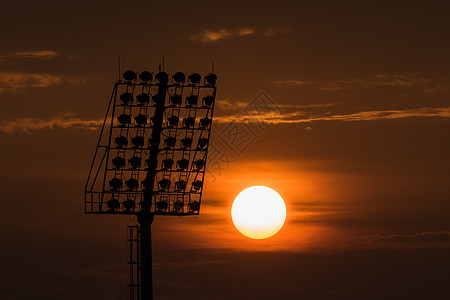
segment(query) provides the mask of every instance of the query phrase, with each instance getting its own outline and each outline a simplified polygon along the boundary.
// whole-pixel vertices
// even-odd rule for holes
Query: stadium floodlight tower
[[[115,82],[85,188],[85,213],[92,214],[136,215],[139,225],[129,227],[129,299],[153,300],[151,238],[151,226],[155,215],[185,216],[186,215],[199,215],[216,93],[217,76],[211,73],[203,77],[196,72],[187,77],[180,71],[170,76],[161,70],[155,75],[145,70],[138,74],[129,70],[123,73],[123,78]]]

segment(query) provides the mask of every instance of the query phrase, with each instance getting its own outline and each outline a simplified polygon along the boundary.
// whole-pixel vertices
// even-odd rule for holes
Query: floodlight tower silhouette
[[[212,72],[203,78],[197,73],[193,73],[186,78],[184,73],[178,72],[170,76],[161,70],[155,75],[147,71],[139,73],[129,70],[115,82],[92,162],[85,188],[85,213],[90,214],[136,215],[139,225],[129,226],[128,236],[129,246],[129,300],[153,300],[151,226],[155,215],[170,215],[174,216],[199,215],[216,93],[217,76]]]

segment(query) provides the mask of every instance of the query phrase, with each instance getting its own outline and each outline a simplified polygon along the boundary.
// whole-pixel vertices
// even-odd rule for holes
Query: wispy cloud
[[[48,74],[28,73],[4,72],[0,72],[0,89],[17,89],[27,87],[47,87],[52,85],[61,84],[63,81],[60,76]]]
[[[303,109],[320,108],[336,106],[342,104],[340,103],[318,103],[316,104],[307,104],[303,105],[299,104],[277,104],[277,106],[281,108],[292,109]]]
[[[19,132],[30,134],[34,130],[52,129],[61,128],[65,129],[70,128],[77,128],[91,130],[95,130],[99,128],[104,120],[99,119],[89,120],[85,120],[75,117],[75,115],[71,113],[65,113],[50,119],[34,118],[17,118],[14,120],[4,121],[0,121],[0,132],[10,133]]]
[[[271,110],[279,111],[281,107],[281,109],[305,109],[320,108],[336,106],[342,103],[327,103],[307,104],[303,105],[299,104],[279,104],[277,103],[275,108],[275,104],[270,106],[269,108],[274,108]],[[250,103],[241,101],[231,101],[227,99],[223,99],[216,102],[218,109],[223,111],[242,110],[249,107]]]
[[[59,55],[59,53],[55,51],[49,50],[40,50],[36,51],[23,51],[13,52],[1,55],[0,56],[0,61],[3,60],[10,58],[28,58],[35,59],[48,60],[54,58]]]
[[[423,85],[432,82],[432,80],[428,78],[419,77],[413,74],[380,74],[375,76],[359,79],[353,80],[353,82],[358,83],[364,86],[380,86],[411,87]]]
[[[0,93],[5,91],[12,92],[19,92],[23,89],[28,88],[41,88],[48,87],[65,83],[74,84],[85,84],[85,79],[78,77],[69,77],[63,76],[44,73],[34,73],[12,72],[0,72]]]
[[[263,31],[263,33],[265,36],[269,36],[284,35],[289,33],[292,31],[292,27],[291,26],[281,25],[283,26],[278,26],[269,28]]]
[[[435,232],[423,232],[407,235],[393,235],[373,237],[368,240],[368,245],[371,246],[386,248],[411,248],[434,247],[446,247],[450,246],[450,231],[437,231]]]
[[[370,76],[348,80],[340,80],[327,82],[322,85],[319,89],[325,91],[343,90],[347,90],[353,87],[358,86],[365,88],[376,87],[399,87],[408,88],[419,87],[423,87],[432,83],[432,80],[428,78],[420,77],[414,74],[377,74],[379,75]]]
[[[242,109],[248,106],[248,104],[247,102],[237,101],[221,100],[217,100],[216,105],[217,103],[217,108],[220,110],[231,110]]]
[[[162,269],[173,268],[188,268],[196,266],[216,265],[221,264],[222,264],[230,262],[226,260],[198,260],[196,261],[179,262],[175,262],[161,263],[163,262],[158,263],[158,262],[154,263],[154,267]]]
[[[205,30],[202,32],[191,36],[190,39],[194,41],[207,42],[212,42],[228,38],[232,36],[234,34],[228,30],[225,29],[221,29],[216,31]]]
[[[316,83],[317,82],[312,81],[300,80],[277,80],[279,81],[275,81],[271,82],[274,84],[281,85],[288,85],[299,86],[312,85]]]
[[[259,112],[255,111],[248,115],[233,115],[219,116],[215,117],[215,121],[221,123],[241,122],[246,123],[284,124],[293,124],[310,123],[316,121],[342,121],[346,122],[359,121],[389,120],[394,119],[399,119],[415,117],[442,118],[450,118],[450,107],[442,107],[438,108],[424,108],[401,110],[385,110],[363,111],[349,114],[345,114],[306,116],[305,111],[297,111],[285,113],[280,113],[275,111],[263,112]]]
[[[240,36],[244,36],[251,35],[255,34],[256,31],[254,29],[250,28],[241,28],[243,29],[239,29],[237,33]]]
[[[426,89],[430,89],[430,92],[434,92],[429,87],[434,84],[432,79],[418,76],[411,73],[406,74],[379,74],[371,76],[367,76],[360,78],[356,78],[345,80],[314,81],[312,80],[302,80],[294,79],[273,81],[272,83],[277,85],[306,86],[311,86],[323,91],[335,91],[348,90],[357,87],[367,88],[380,87],[393,87],[412,88],[417,87]]]
[[[440,108],[424,108],[405,110],[365,111],[349,114],[342,114],[319,116],[307,116],[307,113],[300,111],[282,113],[275,111],[264,113],[255,111],[251,111],[249,115],[240,115],[234,114],[215,117],[215,122],[222,123],[240,122],[245,123],[270,124],[274,125],[281,124],[296,124],[309,123],[317,121],[340,121],[344,122],[365,121],[387,120],[417,117],[432,118],[450,118],[450,107],[442,107]],[[17,118],[13,120],[6,120],[0,121],[0,132],[12,134],[16,132],[30,134],[33,130],[56,129],[60,128],[62,129],[75,128],[89,130],[97,130],[102,124],[104,119],[92,119],[90,120],[78,118],[73,113],[65,113],[52,118],[45,119],[41,118]],[[296,108],[309,108],[320,107],[320,103],[316,105],[295,105]],[[334,104],[324,104],[322,105],[329,106]],[[307,126],[306,130],[312,129]]]
[[[288,34],[291,30],[291,26],[277,26],[279,27],[274,27],[263,30],[258,30],[250,27],[246,27],[235,30],[226,29],[210,30],[204,30],[201,32],[190,36],[190,40],[194,41],[207,42],[214,42],[235,37],[243,37],[252,36],[258,34],[265,36],[270,37],[282,34]]]

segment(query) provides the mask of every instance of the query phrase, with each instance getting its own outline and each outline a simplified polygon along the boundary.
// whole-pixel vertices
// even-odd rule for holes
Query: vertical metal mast
[[[153,300],[152,265],[152,253],[151,230],[151,225],[154,218],[153,214],[148,213],[148,214],[143,213],[138,215],[140,242],[140,268],[138,271],[140,274],[141,283],[140,286],[140,300]]]
[[[153,129],[151,137],[151,142],[150,153],[148,161],[148,171],[144,183],[144,191],[143,189],[144,199],[142,205],[142,210],[138,215],[138,221],[140,225],[140,248],[141,264],[140,268],[141,280],[141,300],[153,300],[152,268],[151,229],[151,225],[154,219],[154,215],[150,211],[152,201],[156,171],[158,164],[158,157],[161,134],[167,89],[168,74],[160,71],[156,76],[159,82],[158,93],[155,95],[156,105],[153,118]]]

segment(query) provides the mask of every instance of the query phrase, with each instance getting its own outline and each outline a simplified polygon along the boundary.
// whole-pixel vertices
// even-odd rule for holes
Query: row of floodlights
[[[135,148],[144,147],[145,142],[144,137],[140,136],[136,136],[131,138],[131,142]],[[120,148],[128,146],[128,138],[122,135],[115,138],[115,142],[116,146]],[[174,148],[177,143],[177,139],[174,137],[168,137],[164,139],[164,144],[165,148]],[[193,142],[192,138],[185,138],[180,140],[181,149],[187,149],[192,147]],[[208,138],[200,138],[197,145],[197,149],[203,149],[208,143]],[[152,139],[150,137],[148,140],[148,147],[157,146],[152,143]]]
[[[135,209],[136,205],[135,201],[131,199],[128,199],[124,201],[123,200],[122,204],[125,210],[130,211]],[[106,202],[109,209],[114,211],[120,208],[120,203],[117,199],[113,198]],[[168,201],[157,201],[156,204],[156,209],[159,211],[166,211],[169,206]],[[177,200],[172,205],[172,210],[175,212],[180,212],[183,208],[185,204],[183,201]],[[200,203],[198,201],[194,201],[187,204],[189,211],[193,212],[194,211],[198,211],[200,207]]]
[[[115,169],[122,169],[126,164],[125,158],[118,156],[112,159],[112,163]],[[138,169],[141,165],[141,157],[134,156],[127,160],[129,165],[133,169]],[[188,169],[189,165],[189,160],[185,158],[181,158],[183,159],[177,160],[177,165],[178,169],[176,170],[180,171]],[[162,161],[162,170],[168,170],[172,169],[173,165],[176,164],[174,160],[169,158]],[[200,171],[206,165],[205,160],[199,159],[193,162],[196,171]],[[147,167],[149,167],[150,160],[146,160]]]
[[[122,114],[116,118],[120,126],[126,126],[131,124],[132,120],[131,115],[127,114]],[[134,121],[137,127],[145,126],[148,122],[148,118],[145,114],[140,114],[134,117]],[[180,120],[178,116],[172,116],[167,118],[167,127],[173,127],[178,126]],[[182,122],[183,126],[187,128],[193,127],[195,124],[195,117],[185,117]],[[211,124],[211,120],[209,117],[199,118],[199,124],[200,128],[205,129]],[[150,120],[153,124],[153,117],[150,117]]]
[[[126,92],[122,94],[121,93],[120,98],[121,102],[126,105],[133,103],[133,96],[130,92]],[[141,93],[136,96],[137,102],[141,105],[147,104],[150,100],[150,95],[147,93]],[[182,95],[178,94],[175,94],[169,97],[170,100],[173,105],[179,105],[183,103]],[[198,95],[193,95],[193,94],[186,97],[186,104],[190,106],[198,104]],[[208,95],[203,98],[203,104],[205,108],[212,105],[214,101],[214,95]],[[157,94],[152,96],[152,99],[155,104],[162,102],[165,100],[161,98],[159,94]]]
[[[123,75],[124,80],[129,82],[136,81],[139,76],[140,82],[149,82],[153,81],[153,74],[148,71],[144,71],[138,74],[131,70],[127,70]],[[177,72],[172,75],[172,81],[176,83],[186,83],[186,75],[182,72]],[[169,80],[169,75],[165,72],[159,72],[155,75],[155,79],[160,83],[167,83]],[[188,76],[189,83],[196,84],[200,84],[202,77],[199,73],[193,73]],[[204,77],[204,82],[210,85],[215,85],[217,80],[217,74],[211,73]]]
[[[172,205],[172,208],[174,212],[179,212],[183,209],[184,205],[184,203],[182,201],[178,200],[179,201],[175,201]],[[156,202],[156,207],[158,211],[166,211],[168,207],[169,206],[167,201],[160,201]],[[193,212],[194,211],[198,211],[200,207],[200,203],[198,201],[194,201],[186,205],[189,207],[189,211]]]
[[[112,191],[118,191],[123,188],[123,181],[119,178],[115,177],[108,182]],[[131,178],[127,180],[126,179],[125,184],[128,190],[131,191],[139,188],[139,184],[138,180],[134,178]],[[159,191],[168,191],[171,185],[171,181],[168,179],[163,179],[158,181]],[[183,192],[187,186],[187,182],[184,180],[179,180],[175,182],[175,191],[179,192]],[[192,188],[196,193],[202,188],[203,184],[202,180],[197,180],[192,183]],[[148,187],[145,180],[141,182],[144,189]]]

